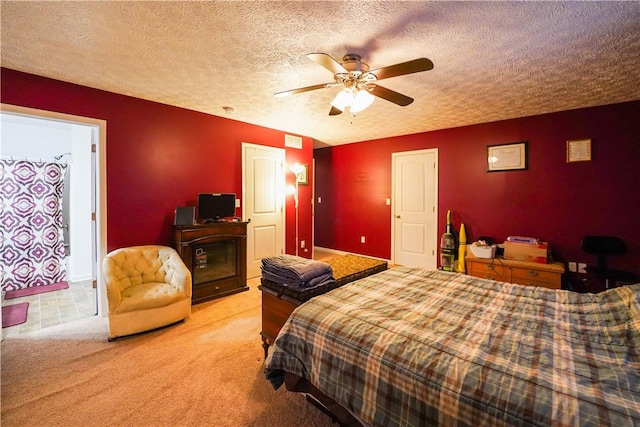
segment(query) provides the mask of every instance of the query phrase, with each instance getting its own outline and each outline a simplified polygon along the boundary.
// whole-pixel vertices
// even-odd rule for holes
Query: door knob
[[[401,218],[400,215],[396,215],[396,218],[400,219]]]

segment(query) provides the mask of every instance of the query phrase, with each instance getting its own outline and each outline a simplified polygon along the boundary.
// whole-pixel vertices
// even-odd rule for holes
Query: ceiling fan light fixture
[[[349,107],[351,113],[355,114],[368,108],[376,97],[382,98],[399,106],[405,107],[411,104],[415,99],[378,85],[377,82],[384,79],[430,70],[434,68],[432,61],[426,58],[421,58],[371,70],[368,64],[363,63],[359,54],[346,54],[340,62],[326,53],[308,53],[307,57],[331,72],[335,79],[331,82],[303,87],[282,92],[276,93],[278,97],[338,86],[343,86],[343,88],[330,103],[332,107],[328,116],[335,116],[341,114]]]
[[[347,87],[339,92],[330,104],[341,111],[344,112],[347,107],[349,107],[351,113],[357,113],[362,111],[369,107],[374,101],[375,97],[365,89],[358,89],[351,87]]]
[[[352,104],[350,108],[350,113],[357,113],[362,111],[370,106],[373,102],[375,98],[370,92],[365,89],[360,89],[355,96]]]
[[[354,96],[353,96],[351,88],[345,88],[338,92],[338,93],[334,99],[330,104],[334,107],[344,112],[346,108],[351,106],[354,100]]]

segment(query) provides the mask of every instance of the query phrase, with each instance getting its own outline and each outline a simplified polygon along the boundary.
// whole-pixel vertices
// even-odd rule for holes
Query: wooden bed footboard
[[[331,418],[333,422],[337,422],[342,427],[365,427],[362,423],[347,410],[319,390],[307,380],[294,374],[286,372],[285,375],[285,386],[288,391],[304,393],[308,401]]]

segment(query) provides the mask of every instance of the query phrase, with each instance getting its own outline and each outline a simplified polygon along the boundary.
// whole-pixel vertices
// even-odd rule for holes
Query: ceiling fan
[[[412,103],[414,99],[400,93],[383,87],[377,84],[378,80],[430,70],[435,66],[430,59],[421,58],[389,66],[371,70],[368,64],[363,63],[359,54],[347,54],[343,56],[341,63],[326,53],[309,53],[307,57],[330,71],[334,74],[334,81],[280,92],[275,94],[276,97],[282,97],[314,90],[333,87],[342,85],[343,89],[339,92],[331,103],[332,107],[329,113],[331,116],[340,114],[348,107],[350,112],[354,114],[363,110],[369,106],[377,96],[400,106],[406,106]]]

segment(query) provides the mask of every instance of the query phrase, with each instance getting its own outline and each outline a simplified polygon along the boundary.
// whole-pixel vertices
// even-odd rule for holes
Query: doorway
[[[46,160],[58,159],[70,163],[76,174],[71,180],[69,236],[70,242],[70,255],[67,260],[68,270],[67,280],[76,281],[90,281],[95,289],[96,298],[94,311],[101,315],[106,312],[106,295],[99,262],[106,254],[106,121],[10,105],[2,103],[0,111],[3,125],[3,142],[0,146],[0,156],[4,157],[26,158]],[[21,138],[18,146],[8,143],[10,138]],[[7,128],[11,131],[10,137],[5,139]],[[46,144],[42,141],[57,141],[57,144]],[[66,149],[59,148],[66,143]]]
[[[397,153],[392,153],[392,243],[393,263],[397,265],[433,269],[437,269],[437,247],[438,241],[437,218],[437,204],[438,174],[437,149],[430,149]]]
[[[243,170],[243,199],[242,203],[243,221],[249,221],[247,228],[247,278],[253,278],[261,275],[261,262],[263,258],[284,254],[284,236],[285,232],[284,219],[284,149],[262,146],[243,142],[242,146],[243,156],[242,164]]]

